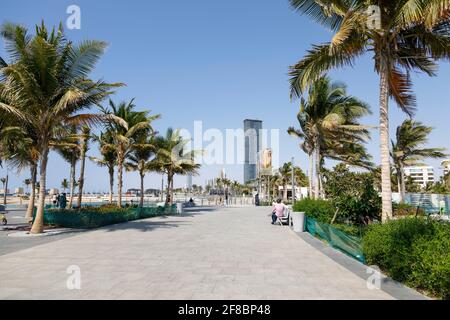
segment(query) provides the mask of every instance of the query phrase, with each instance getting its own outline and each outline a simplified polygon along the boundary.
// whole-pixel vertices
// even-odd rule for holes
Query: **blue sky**
[[[258,0],[239,1],[193,0],[108,1],[104,0],[86,1],[41,0],[37,1],[16,0],[4,2],[0,15],[0,22],[20,23],[31,29],[44,18],[47,25],[55,25],[67,19],[66,8],[72,4],[80,5],[82,15],[81,30],[65,31],[70,40],[94,39],[108,41],[109,48],[91,77],[113,82],[125,82],[127,87],[120,89],[113,99],[118,101],[135,97],[137,106],[164,115],[155,125],[156,130],[165,131],[169,126],[192,129],[194,121],[202,119],[204,128],[241,128],[244,118],[256,118],[264,121],[264,128],[281,130],[281,161],[288,161],[294,156],[297,162],[306,172],[307,158],[298,148],[298,142],[287,135],[286,128],[296,124],[297,103],[289,100],[288,67],[299,60],[311,44],[329,41],[332,35],[328,30],[291,10],[287,0],[262,1]],[[450,82],[450,67],[448,63],[441,63],[438,77],[430,78],[422,74],[413,76],[419,106],[416,118],[435,128],[430,137],[430,145],[450,148],[448,126],[450,115],[447,96]],[[358,60],[355,68],[330,72],[332,78],[347,83],[349,92],[370,104],[374,114],[366,117],[363,122],[370,125],[378,125],[378,78],[374,72],[371,57],[367,56]],[[52,153],[48,173],[49,187],[59,187],[61,179],[69,177],[69,166],[56,155]],[[86,188],[90,191],[107,190],[107,171],[88,162]],[[194,183],[203,184],[206,179],[216,177],[221,166],[203,167],[201,177],[194,177]],[[406,118],[395,105],[391,104],[391,133]],[[372,140],[367,146],[375,161],[379,160],[378,133],[373,131]],[[227,167],[228,174],[232,179],[242,180],[244,170],[238,165]],[[125,188],[138,187],[138,174],[131,173],[126,175]],[[146,187],[160,187],[160,177],[150,174],[146,181]],[[25,173],[20,176],[11,178],[11,187],[19,186],[29,173]],[[439,168],[439,161],[431,160],[427,163]],[[185,185],[185,178],[175,180],[179,186]],[[0,56],[5,56],[2,42]],[[5,169],[0,169],[0,177],[5,175]],[[95,146],[90,154],[96,155]]]

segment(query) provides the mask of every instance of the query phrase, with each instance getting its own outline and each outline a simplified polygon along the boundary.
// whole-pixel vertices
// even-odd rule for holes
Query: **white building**
[[[449,159],[442,161],[441,165],[443,170],[444,176],[448,174],[450,171],[450,159]]]
[[[416,166],[412,167],[408,167],[404,168],[404,172],[405,176],[410,177],[414,183],[418,184],[422,187],[424,187],[429,183],[434,183],[435,181],[434,172],[434,168],[430,166]]]

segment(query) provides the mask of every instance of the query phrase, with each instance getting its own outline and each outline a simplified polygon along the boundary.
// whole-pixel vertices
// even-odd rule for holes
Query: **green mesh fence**
[[[312,235],[326,241],[332,247],[339,250],[348,255],[363,263],[366,263],[365,260],[362,247],[362,239],[348,234],[340,230],[339,230],[328,224],[320,222],[310,217],[306,217],[306,230]]]
[[[102,212],[93,208],[84,208],[81,210],[70,210],[46,209],[44,212],[44,224],[49,225],[54,225],[67,228],[90,229],[131,221],[166,215],[170,215],[177,214],[177,209],[176,205],[169,207],[156,207],[134,208],[125,208],[114,211],[109,210],[105,212]]]

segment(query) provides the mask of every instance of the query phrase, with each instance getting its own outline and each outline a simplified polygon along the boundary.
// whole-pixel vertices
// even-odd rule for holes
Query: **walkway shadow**
[[[184,208],[184,213],[181,215],[184,217],[193,217],[197,215],[202,215],[208,213],[214,212],[218,210],[218,208],[214,207],[192,207],[190,208]]]
[[[206,214],[217,210],[217,208],[211,207],[194,207],[190,208],[186,208],[183,214],[179,216],[175,215],[167,216],[160,216],[158,217],[132,221],[113,225],[106,226],[96,230],[104,230],[108,232],[112,232],[126,230],[137,230],[143,232],[148,232],[160,228],[176,228],[182,225],[189,225],[196,222],[194,221],[189,221],[171,220],[173,218],[196,217],[194,216]],[[170,221],[160,221],[162,220],[168,220]]]
[[[132,221],[125,223],[107,226],[99,229],[100,230],[104,230],[108,232],[113,232],[127,230],[135,230],[143,232],[148,232],[160,228],[168,229],[169,228],[176,228],[182,225],[188,225],[192,223],[181,221],[157,221],[153,219],[147,219],[145,220],[140,220]],[[159,217],[160,219],[165,217]]]

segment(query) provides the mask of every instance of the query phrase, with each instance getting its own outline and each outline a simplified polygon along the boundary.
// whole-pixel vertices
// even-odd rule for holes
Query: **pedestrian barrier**
[[[365,264],[366,263],[365,258],[363,252],[362,243],[362,239],[348,234],[328,224],[320,222],[310,217],[306,217],[306,230],[312,235],[316,237],[326,241],[332,247],[339,250],[344,253]]]

